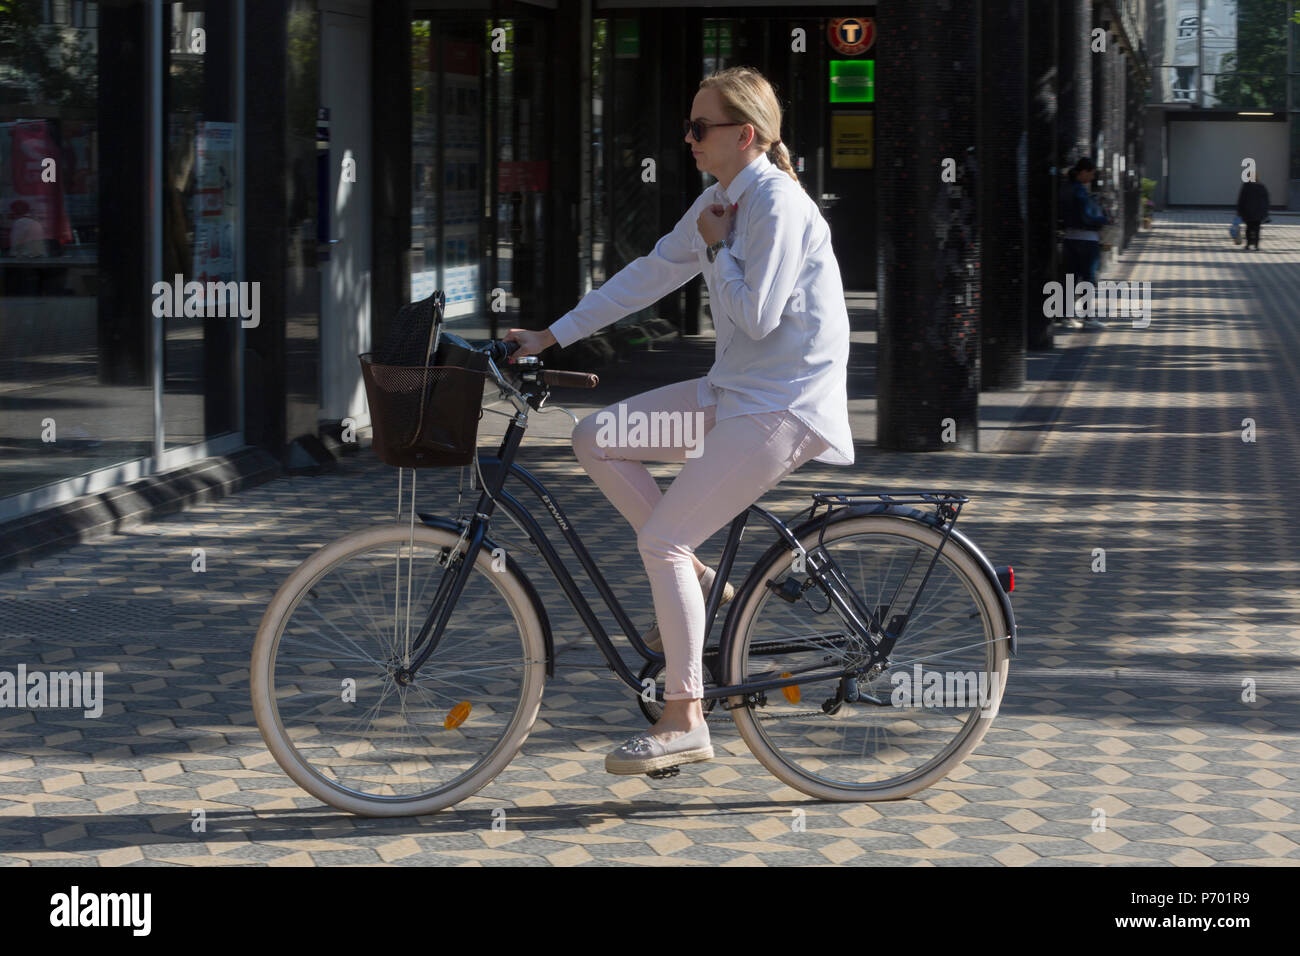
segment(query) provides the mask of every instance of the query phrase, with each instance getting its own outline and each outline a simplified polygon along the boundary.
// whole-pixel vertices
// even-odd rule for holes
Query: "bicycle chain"
[[[792,714],[769,715],[757,714],[756,717],[761,720],[789,719],[807,717],[829,717],[830,715],[820,710],[819,711],[799,712]]]

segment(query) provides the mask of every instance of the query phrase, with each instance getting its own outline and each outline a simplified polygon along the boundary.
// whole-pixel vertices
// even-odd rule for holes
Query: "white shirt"
[[[671,231],[659,240],[652,252],[628,264],[548,328],[563,348],[631,313],[648,306],[702,272],[710,293],[710,306],[717,335],[714,365],[699,386],[699,405],[717,405],[716,420],[747,414],[788,410],[830,445],[816,460],[830,464],[854,464],[854,450],[847,406],[847,369],[849,325],[839,268],[831,247],[829,228],[816,204],[790,176],[762,154],[745,167],[725,190],[719,182],[704,190]],[[697,222],[700,213],[713,203],[738,204],[732,236],[710,264]]]

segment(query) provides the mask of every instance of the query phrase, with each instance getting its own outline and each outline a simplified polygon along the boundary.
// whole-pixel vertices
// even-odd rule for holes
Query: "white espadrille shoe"
[[[714,754],[707,725],[702,723],[692,731],[681,735],[666,743],[657,737],[645,732],[629,740],[606,756],[605,767],[608,773],[621,775],[646,774],[663,776],[665,771],[683,764],[713,759]]]

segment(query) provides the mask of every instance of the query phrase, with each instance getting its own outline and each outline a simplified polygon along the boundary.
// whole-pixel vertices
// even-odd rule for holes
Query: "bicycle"
[[[254,711],[262,736],[281,768],[308,793],[335,808],[367,816],[413,816],[447,808],[486,787],[520,751],[536,720],[546,679],[554,676],[554,643],[545,606],[512,554],[489,535],[491,519],[499,506],[541,555],[617,677],[635,692],[648,720],[658,718],[664,655],[649,649],[563,509],[540,480],[514,461],[532,410],[542,411],[552,387],[595,387],[595,375],[546,369],[534,355],[505,365],[517,342],[490,341],[478,348],[512,418],[494,456],[479,456],[475,431],[470,489],[479,491],[473,514],[450,518],[415,511],[415,480],[411,481],[409,522],[359,530],[324,546],[290,574],[269,603],[258,630],[250,667]],[[894,800],[927,788],[950,773],[982,740],[1000,705],[1016,638],[1011,567],[997,569],[955,525],[968,496],[952,492],[815,492],[811,505],[786,522],[755,503],[732,519],[706,606],[705,707],[728,709],[750,751],[777,779],[814,798],[841,801]],[[644,665],[635,674],[624,661],[535,515],[504,486],[511,477],[538,497]],[[742,581],[714,645],[708,641],[745,527],[751,516],[770,524],[776,538]],[[671,778],[677,767],[649,774]]]

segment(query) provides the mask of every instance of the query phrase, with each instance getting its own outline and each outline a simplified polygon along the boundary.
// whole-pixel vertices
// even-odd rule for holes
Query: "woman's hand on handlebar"
[[[503,341],[516,341],[520,346],[513,357],[520,357],[537,354],[552,345],[557,344],[555,337],[547,330],[539,330],[510,329],[504,337]]]

